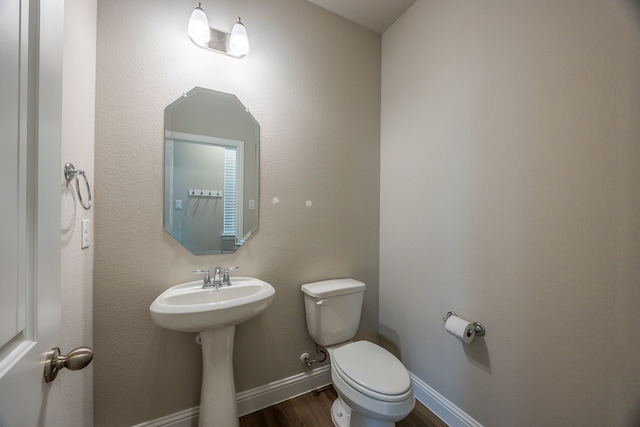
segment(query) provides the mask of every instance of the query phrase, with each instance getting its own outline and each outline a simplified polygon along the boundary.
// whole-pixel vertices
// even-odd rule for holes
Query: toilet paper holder
[[[484,336],[486,333],[486,328],[479,322],[472,322],[475,327],[476,332],[476,336]],[[451,316],[455,316],[458,317],[456,313],[452,311],[448,311],[443,320],[446,324],[447,318],[448,320]]]

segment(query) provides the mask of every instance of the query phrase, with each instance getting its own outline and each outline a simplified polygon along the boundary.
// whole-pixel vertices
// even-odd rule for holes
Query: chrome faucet
[[[224,273],[222,283],[223,286],[230,286],[231,284],[229,275],[229,271],[231,271],[239,269],[238,265],[234,267],[229,267],[224,269]]]
[[[222,271],[221,273],[221,268],[217,265],[214,270],[214,274],[213,279],[212,286],[215,286],[217,290],[223,283],[221,277]]]
[[[203,288],[213,287],[212,286],[209,271],[208,269],[203,270],[199,269],[195,269],[197,270],[193,270],[193,273],[200,274],[204,274],[203,284]]]
[[[209,288],[214,287],[218,289],[222,286],[230,286],[231,284],[229,275],[229,271],[237,270],[239,267],[234,267],[224,268],[224,274],[220,266],[216,266],[214,270],[213,281],[210,276],[209,270],[203,270],[197,269],[192,272],[199,274],[204,274],[203,284],[202,288]]]

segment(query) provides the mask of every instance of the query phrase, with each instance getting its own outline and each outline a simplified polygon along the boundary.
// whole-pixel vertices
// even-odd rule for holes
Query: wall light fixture
[[[192,13],[188,25],[188,34],[193,43],[199,47],[238,58],[244,57],[249,51],[249,42],[246,28],[239,17],[230,34],[216,29],[210,28],[206,14],[199,3]]]

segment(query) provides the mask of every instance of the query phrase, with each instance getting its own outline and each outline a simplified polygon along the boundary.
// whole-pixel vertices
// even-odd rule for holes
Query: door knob
[[[77,370],[82,369],[88,365],[92,361],[93,355],[92,349],[85,347],[80,347],[73,350],[66,356],[61,356],[60,349],[56,347],[48,351],[46,356],[44,368],[44,378],[47,383],[52,382],[56,377],[59,371],[63,368],[67,368],[71,370]]]

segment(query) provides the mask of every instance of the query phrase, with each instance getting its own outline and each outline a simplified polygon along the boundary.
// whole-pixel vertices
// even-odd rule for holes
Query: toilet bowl
[[[410,413],[415,404],[411,380],[405,367],[394,355],[376,344],[366,341],[351,342],[359,324],[365,286],[364,283],[351,279],[337,279],[303,285],[302,290],[305,295],[305,307],[308,331],[315,342],[327,349],[331,363],[331,378],[339,398],[332,404],[332,420],[337,427],[390,427]]]
[[[394,426],[396,422],[406,417],[414,407],[415,402],[411,380],[405,368],[397,358],[381,347],[368,341],[359,341],[329,350],[332,382],[341,400],[332,407],[332,418],[338,427],[371,426],[381,427]]]

